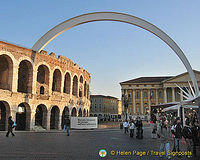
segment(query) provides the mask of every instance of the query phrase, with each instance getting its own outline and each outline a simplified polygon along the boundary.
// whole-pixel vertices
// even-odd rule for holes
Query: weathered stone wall
[[[67,106],[69,110],[70,115],[72,110],[75,106],[78,115],[79,110],[89,113],[90,99],[89,101],[90,79],[90,75],[85,69],[81,68],[71,60],[63,56],[58,56],[57,59],[55,52],[48,55],[46,51],[41,51],[40,53],[36,53],[29,49],[21,47],[15,45],[0,41],[0,58],[5,56],[9,57],[8,60],[12,62],[11,69],[12,70],[9,74],[8,86],[0,87],[0,101],[8,104],[9,108],[6,112],[10,113],[7,115],[12,115],[13,119],[16,120],[16,116],[18,105],[22,103],[27,105],[24,105],[31,110],[29,115],[30,119],[30,126],[26,128],[33,129],[35,122],[35,117],[36,109],[38,105],[42,104],[46,107],[47,111],[47,129],[51,128],[50,127],[50,122],[51,108],[56,105],[59,109],[59,125],[60,127],[63,110]],[[32,73],[29,73],[28,86],[29,84],[31,88],[29,93],[25,93],[18,92],[19,64],[24,60],[31,64],[32,68]],[[49,83],[40,84],[37,80],[38,66],[45,65],[48,69],[49,73],[48,78]],[[52,91],[53,79],[53,74],[56,69],[60,70],[61,76],[60,82],[61,87],[60,92]],[[64,90],[64,82],[66,73],[69,73],[70,77],[70,93],[68,94],[63,92]],[[77,75],[78,81],[77,92],[77,96],[72,95],[73,83],[73,77]],[[41,86],[45,87],[44,88],[44,94],[41,94]],[[82,97],[79,97],[79,88],[82,92]],[[80,82],[80,78],[83,79],[83,83]],[[85,90],[84,85],[86,83],[87,88]],[[86,94],[83,92],[86,90]]]

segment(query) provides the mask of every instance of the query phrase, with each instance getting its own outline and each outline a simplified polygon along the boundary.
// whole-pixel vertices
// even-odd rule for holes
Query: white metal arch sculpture
[[[71,28],[85,23],[97,21],[115,21],[122,22],[134,25],[142,28],[152,33],[158,37],[162,40],[175,52],[182,62],[186,68],[189,74],[194,86],[196,95],[199,94],[199,90],[196,78],[191,66],[189,62],[183,52],[180,48],[168,35],[158,28],[152,24],[140,18],[127,14],[115,12],[93,12],[95,13],[90,13],[77,16],[67,20],[61,23],[50,30],[45,34],[33,45],[32,50],[39,52],[50,42],[56,37],[65,31]]]

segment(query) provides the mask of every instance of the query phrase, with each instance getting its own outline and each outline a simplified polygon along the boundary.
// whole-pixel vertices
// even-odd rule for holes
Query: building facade
[[[183,100],[185,96],[180,96],[182,95],[182,91],[177,87],[177,85],[184,89],[185,90],[190,87],[188,81],[191,85],[192,84],[188,73],[187,72],[176,76],[162,77],[142,77],[126,81],[120,83],[121,87],[121,91],[122,97],[127,94],[127,99],[129,100],[129,104],[127,110],[128,114],[131,115],[148,115],[150,111],[150,106],[158,105],[158,104],[174,102],[179,102]],[[200,85],[200,72],[194,70],[194,72],[198,82],[199,87]],[[123,106],[123,111],[125,110]]]
[[[85,69],[81,68],[71,60],[63,56],[58,56],[58,59],[55,53],[50,53],[49,56],[45,50],[38,53],[26,48],[17,46],[12,44],[0,41],[0,114],[0,130],[6,130],[8,126],[7,121],[8,117],[12,116],[17,125],[16,130],[33,130],[35,126],[40,126],[48,130],[53,129],[61,129],[64,116],[89,116],[90,108],[90,75]]]
[[[98,117],[99,120],[105,120],[103,121],[109,120],[107,121],[113,120],[117,120],[118,118],[118,110],[120,107],[120,102],[117,98],[109,96],[99,95],[91,95],[90,98],[91,103],[90,110],[90,116],[94,117]]]

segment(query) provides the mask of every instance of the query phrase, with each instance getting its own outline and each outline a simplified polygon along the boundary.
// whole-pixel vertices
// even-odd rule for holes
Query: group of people
[[[197,121],[190,121],[187,119],[185,123],[185,126],[182,125],[181,120],[179,117],[176,118],[173,123],[171,121],[170,123],[164,115],[160,117],[159,117],[158,121],[153,118],[152,119],[150,123],[152,123],[152,138],[159,138],[160,140],[160,152],[164,151],[166,148],[166,155],[169,159],[170,157],[169,153],[170,147],[170,141],[172,138],[173,136],[173,147],[172,151],[177,152],[175,151],[179,152],[180,150],[180,143],[183,139],[184,137],[187,147],[187,151],[190,151],[195,158],[197,156],[197,152],[196,150],[198,145],[199,147],[200,143],[200,136],[199,134],[200,128]]]
[[[140,118],[139,116],[136,120],[136,121],[131,120],[129,123],[127,120],[123,123],[124,131],[125,134],[129,133],[130,130],[130,137],[132,137],[133,139],[134,135],[134,131],[136,128],[136,138],[138,139],[142,139],[143,137],[143,127],[142,129],[143,125],[142,120]]]

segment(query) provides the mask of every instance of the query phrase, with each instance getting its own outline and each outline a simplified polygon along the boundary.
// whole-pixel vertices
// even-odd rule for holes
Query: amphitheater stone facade
[[[85,69],[81,68],[71,60],[63,56],[58,56],[58,59],[55,53],[51,53],[48,55],[46,51],[41,51],[39,54],[29,49],[5,42],[0,41],[0,130],[6,130],[8,126],[7,121],[8,117],[12,116],[17,125],[16,130],[34,130],[37,125],[47,130],[54,129],[60,130],[63,125],[64,118],[72,116],[89,116],[90,108],[90,75]]]

